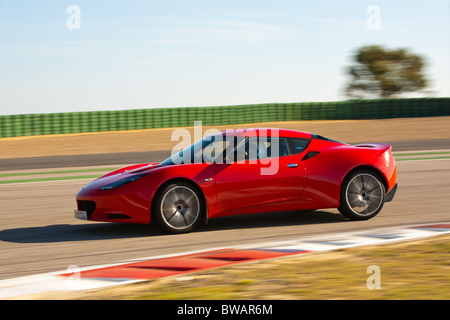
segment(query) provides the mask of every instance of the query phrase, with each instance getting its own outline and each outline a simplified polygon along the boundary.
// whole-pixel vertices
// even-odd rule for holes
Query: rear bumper
[[[389,202],[392,201],[397,191],[398,185],[398,183],[396,183],[393,188],[389,191],[390,192],[386,194],[385,198],[385,202]]]

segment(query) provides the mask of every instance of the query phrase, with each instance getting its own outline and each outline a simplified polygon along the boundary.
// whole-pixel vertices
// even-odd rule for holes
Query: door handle
[[[297,163],[291,163],[286,165],[289,167],[290,168],[297,168]]]

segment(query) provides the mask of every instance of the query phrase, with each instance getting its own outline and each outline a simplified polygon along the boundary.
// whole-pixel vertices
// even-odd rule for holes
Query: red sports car
[[[76,196],[77,206],[75,217],[83,220],[147,224],[153,221],[164,230],[173,233],[189,232],[195,227],[211,218],[232,215],[282,211],[294,211],[336,208],[347,218],[355,220],[367,220],[378,214],[385,203],[392,200],[397,189],[396,176],[396,164],[389,145],[380,143],[351,145],[329,139],[318,135],[290,130],[274,129],[241,129],[224,131],[207,136],[162,162],[133,165],[113,171],[93,181],[81,189]]]

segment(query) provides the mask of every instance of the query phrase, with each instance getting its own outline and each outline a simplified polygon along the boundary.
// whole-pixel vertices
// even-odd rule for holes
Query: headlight
[[[144,173],[146,174],[141,174],[127,177],[127,178],[122,179],[100,188],[100,190],[107,190],[117,188],[122,186],[126,184],[136,180],[148,174],[149,173]]]

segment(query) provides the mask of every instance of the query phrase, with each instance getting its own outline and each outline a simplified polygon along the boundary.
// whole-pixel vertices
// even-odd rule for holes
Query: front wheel
[[[378,175],[368,170],[358,170],[345,178],[341,187],[340,204],[339,210],[342,215],[353,220],[367,220],[377,215],[381,210],[384,204],[385,192],[385,187]]]
[[[153,217],[155,221],[162,229],[171,233],[185,233],[191,231],[199,222],[204,210],[202,199],[198,191],[191,184],[183,182],[178,182],[166,186],[157,196],[153,208],[154,212]]]

